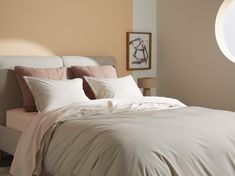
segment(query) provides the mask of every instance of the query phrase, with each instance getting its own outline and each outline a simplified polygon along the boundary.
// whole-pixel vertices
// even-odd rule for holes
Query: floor
[[[0,161],[0,176],[10,176],[9,172],[9,168],[12,160],[12,157],[10,156],[7,156],[3,157]]]
[[[10,176],[9,172],[9,168],[8,167],[4,168],[6,167],[0,167],[0,176]]]

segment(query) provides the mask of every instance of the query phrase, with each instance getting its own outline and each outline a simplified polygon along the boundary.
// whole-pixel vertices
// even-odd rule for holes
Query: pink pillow
[[[21,90],[23,98],[23,106],[26,112],[32,112],[37,111],[34,98],[24,78],[22,77],[26,76],[29,76],[47,79],[59,80],[63,80],[66,79],[66,69],[65,67],[55,68],[33,68],[21,66],[16,66],[15,69],[16,76],[18,80]]]
[[[82,78],[83,80],[83,87],[84,91],[89,98],[91,99],[95,99],[95,96],[91,88],[87,82],[84,78],[84,76],[99,78],[117,78],[117,76],[116,69],[111,65],[107,65],[103,66],[72,66],[71,69],[74,77],[78,78]]]

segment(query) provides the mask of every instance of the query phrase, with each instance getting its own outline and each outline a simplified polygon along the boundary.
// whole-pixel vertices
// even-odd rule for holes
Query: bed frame
[[[116,58],[109,56],[93,56],[89,57],[77,56],[21,56],[0,56],[0,151],[3,151],[9,154],[14,155],[17,144],[21,134],[19,131],[6,127],[6,111],[13,108],[22,107],[23,102],[22,97],[18,83],[14,71],[14,66],[20,65],[21,66],[25,66],[39,68],[52,68],[64,66],[67,67],[71,67],[72,65],[89,66],[108,65],[112,65],[117,69]]]

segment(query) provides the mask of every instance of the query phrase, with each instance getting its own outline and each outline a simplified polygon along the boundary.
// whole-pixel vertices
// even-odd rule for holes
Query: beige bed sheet
[[[28,126],[29,124],[35,117],[38,113],[36,112],[25,112],[23,108],[16,108],[7,111],[6,120],[6,126],[13,129],[17,130],[21,132],[25,130]]]

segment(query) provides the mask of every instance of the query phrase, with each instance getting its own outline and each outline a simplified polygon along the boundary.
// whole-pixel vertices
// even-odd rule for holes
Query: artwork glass
[[[127,34],[127,69],[130,70],[146,69],[150,69],[151,67],[151,33],[130,32],[129,32]]]

